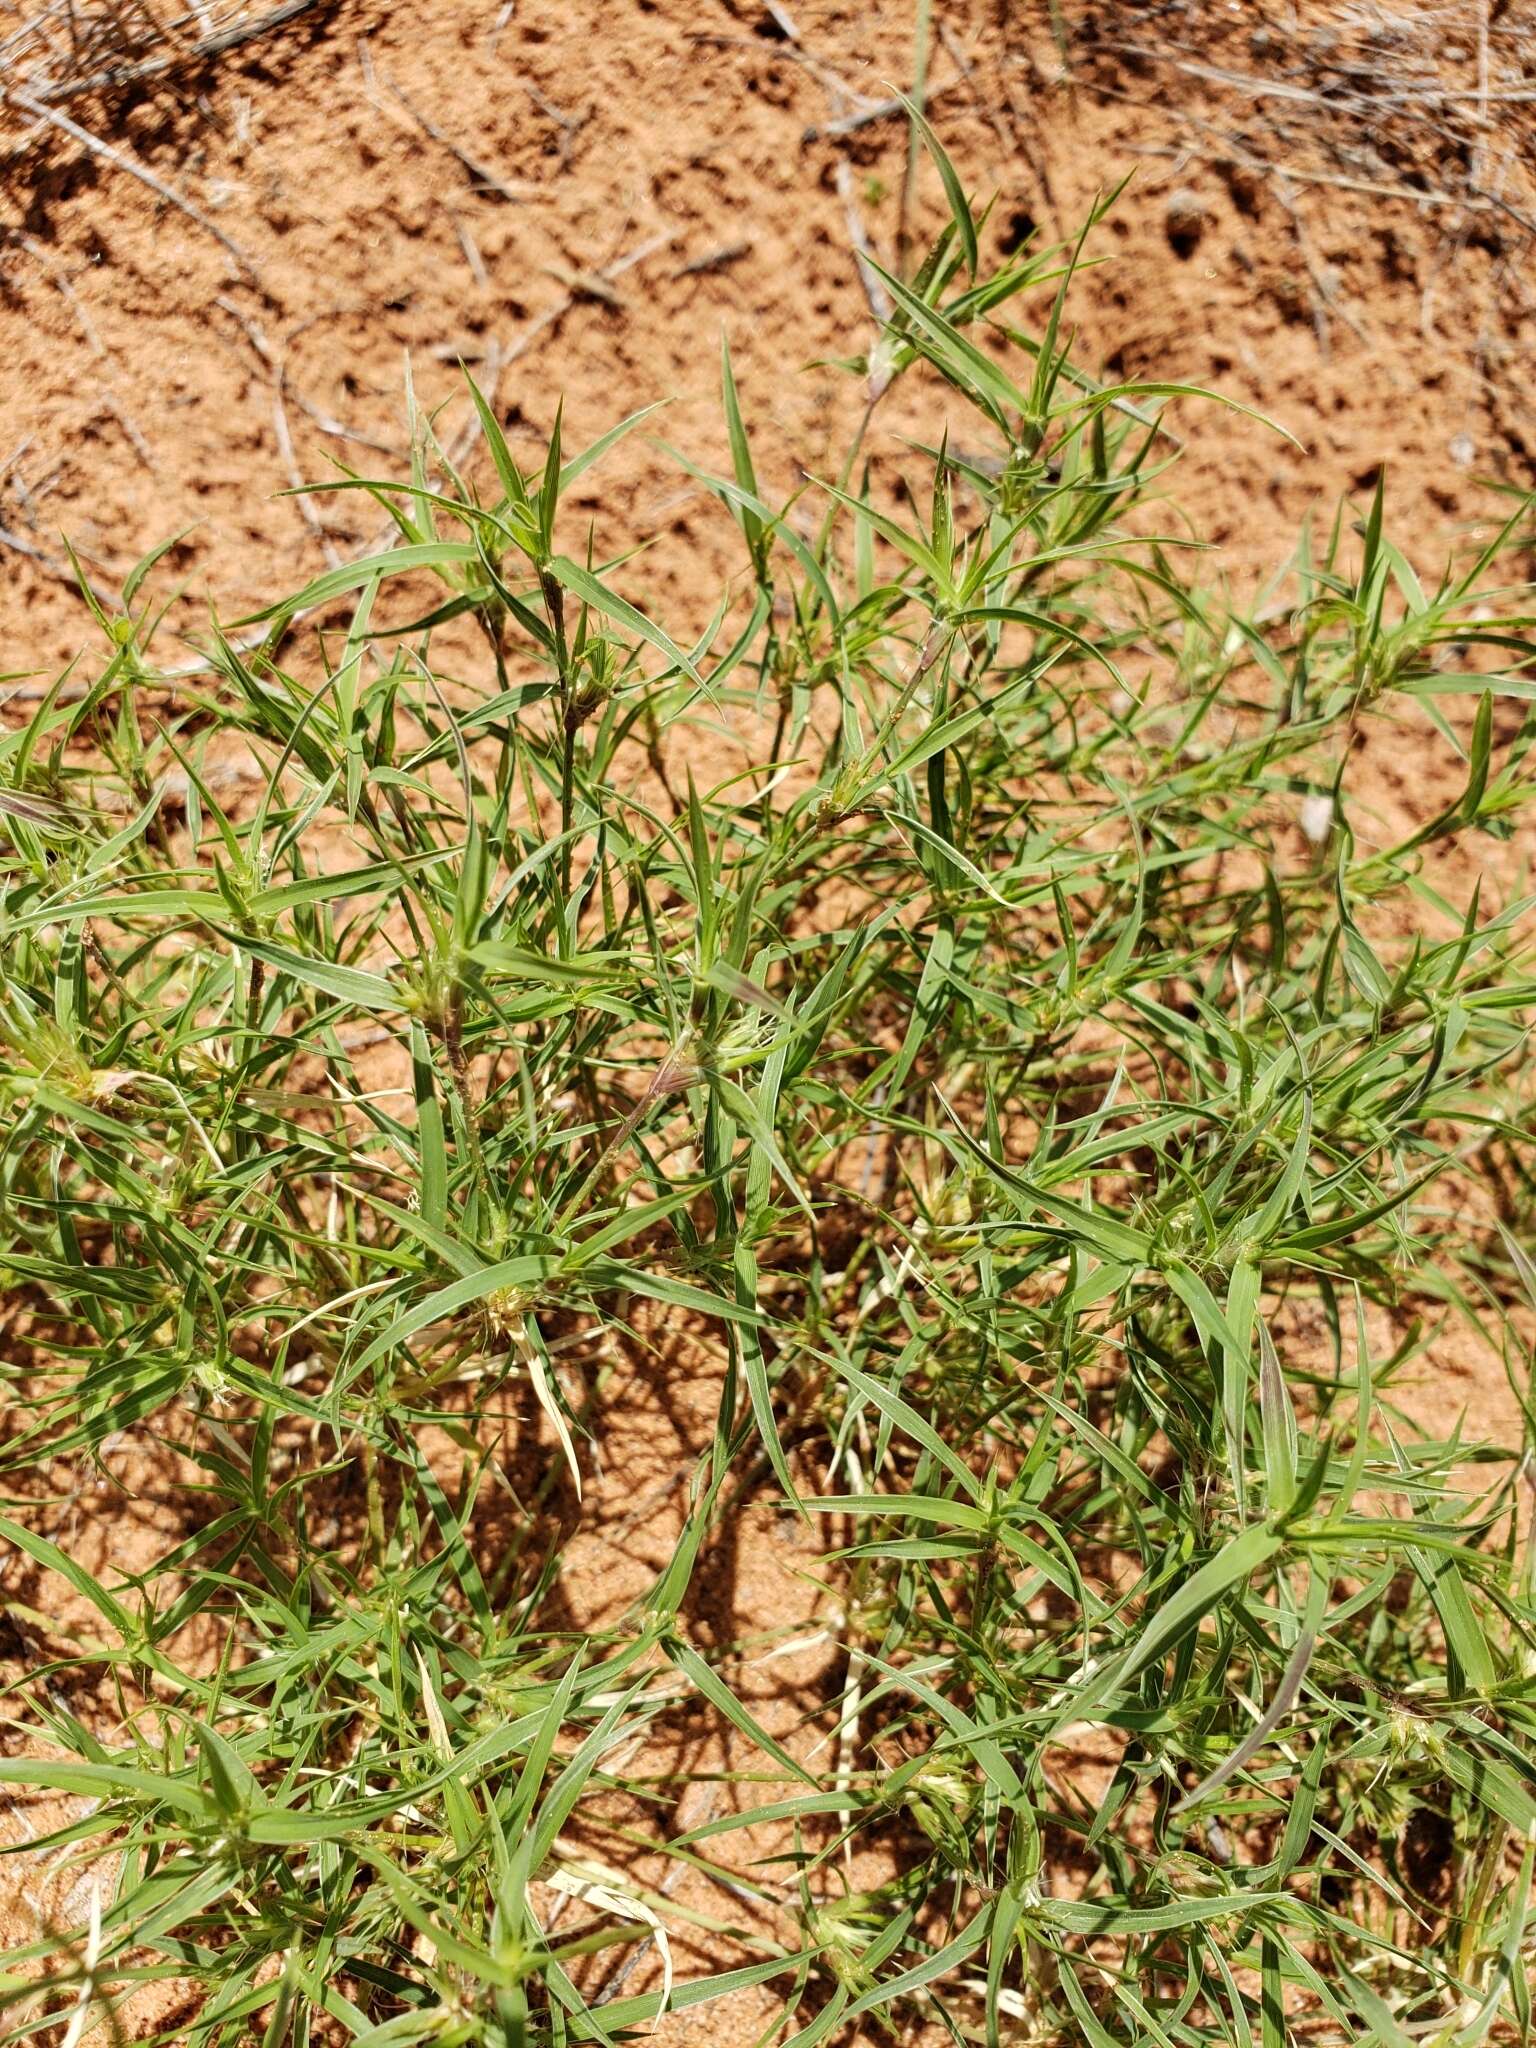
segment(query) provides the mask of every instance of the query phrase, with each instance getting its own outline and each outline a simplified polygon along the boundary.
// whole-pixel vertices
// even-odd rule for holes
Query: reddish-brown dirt
[[[857,231],[886,259],[938,218],[929,174],[904,205],[906,126],[884,103],[914,76],[912,0],[482,0],[321,0],[269,35],[117,89],[43,99],[23,69],[0,150],[0,555],[8,594],[0,719],[11,719],[94,632],[63,559],[65,538],[104,584],[172,533],[178,630],[257,607],[371,539],[361,500],[279,497],[336,462],[387,476],[402,466],[405,373],[451,439],[464,415],[460,360],[493,392],[515,448],[534,459],[562,397],[573,445],[655,399],[671,401],[661,431],[693,457],[719,467],[718,335],[728,335],[761,470],[783,491],[830,462],[859,403],[858,383],[827,363],[868,345],[874,317],[849,246]],[[1530,486],[1536,431],[1525,88],[1536,87],[1536,39],[1517,6],[1401,6],[935,0],[928,87],[933,117],[971,188],[998,195],[987,229],[995,249],[1072,233],[1099,192],[1131,173],[1075,296],[1079,357],[1107,375],[1205,383],[1280,420],[1298,440],[1205,402],[1184,406],[1169,514],[1219,547],[1211,569],[1251,589],[1283,566],[1304,520],[1369,491],[1384,466],[1396,537],[1428,572],[1506,513],[1493,484]],[[713,1427],[715,1367],[703,1356],[660,1378],[630,1371],[564,1579],[575,1624],[615,1613],[666,1556],[679,1526],[682,1478]],[[599,547],[656,542],[628,583],[681,629],[705,615],[735,561],[731,531],[684,472],[638,435],[612,457],[589,494]],[[772,1539],[718,1562],[710,1603],[719,1640],[815,1637],[814,1544],[763,1510]],[[809,1749],[829,1725],[815,1640],[732,1678],[774,1732]],[[1502,1379],[1448,1332],[1414,1384],[1427,1413],[1496,1429],[1508,1411]],[[77,1883],[35,1868],[6,1888],[0,1940],[27,1942]],[[773,2006],[758,1994],[666,2025],[671,2041],[753,2039]],[[128,1544],[158,1548],[177,1522],[177,1474],[143,1471]],[[1438,797],[1377,742],[1379,800],[1395,817],[1423,815]],[[84,1562],[124,1561],[123,1523],[105,1531],[86,1496],[71,1526]],[[158,1987],[133,2009],[129,2035],[171,2021],[173,1994]],[[58,1822],[60,1810],[10,1808],[7,1838]],[[709,1913],[721,1900],[688,1879],[677,1898]],[[35,11],[6,1],[0,39]],[[917,421],[892,411],[884,446]]]
[[[65,535],[104,578],[171,533],[185,532],[173,561],[194,598],[214,594],[226,616],[273,597],[374,531],[354,500],[301,501],[276,494],[340,460],[375,474],[398,468],[407,357],[421,404],[462,409],[461,357],[497,398],[531,455],[563,395],[573,441],[643,402],[672,400],[664,432],[693,455],[720,460],[715,337],[726,331],[767,471],[784,485],[829,459],[857,397],[852,380],[822,365],[866,346],[872,321],[848,247],[854,217],[887,258],[899,237],[906,134],[891,115],[846,127],[912,77],[911,0],[769,8],[750,0],[522,0],[511,10],[432,0],[411,8],[339,0],[227,55],[118,92],[41,102],[47,120],[10,109],[10,159],[0,161],[0,333],[12,368],[0,397],[0,514],[11,593],[6,669],[48,672],[82,645],[88,622],[59,567]],[[1515,119],[1525,106],[1497,104],[1481,137],[1482,185],[1513,197],[1446,203],[1467,186],[1466,147],[1423,137],[1426,63],[1462,127],[1475,129],[1479,52],[1437,18],[1476,10],[1128,5],[1066,9],[1066,63],[1044,6],[940,0],[928,80],[936,120],[970,185],[996,195],[991,240],[1071,233],[1099,191],[1131,173],[1075,299],[1081,357],[1111,374],[1204,382],[1283,421],[1303,446],[1204,403],[1183,409],[1187,455],[1169,488],[1227,571],[1248,579],[1280,566],[1305,514],[1367,489],[1385,463],[1396,524],[1425,559],[1500,509],[1482,479],[1528,480],[1535,432]],[[728,533],[680,472],[637,442],[605,472],[592,511],[625,541],[665,535],[664,562],[696,606],[716,587]],[[1505,91],[1526,47],[1498,17],[1492,64]],[[196,218],[149,189],[130,164],[188,203]],[[939,203],[923,179],[913,220]],[[116,152],[107,160],[59,119]]]

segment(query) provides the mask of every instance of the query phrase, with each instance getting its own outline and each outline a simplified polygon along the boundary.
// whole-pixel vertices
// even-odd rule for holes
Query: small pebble
[[[1320,845],[1327,839],[1332,827],[1334,811],[1333,797],[1327,794],[1313,793],[1303,799],[1300,809],[1300,824],[1307,839],[1314,846]]]
[[[1199,194],[1187,188],[1181,188],[1170,195],[1165,208],[1165,231],[1169,244],[1181,258],[1188,258],[1199,244],[1208,223],[1208,207]]]

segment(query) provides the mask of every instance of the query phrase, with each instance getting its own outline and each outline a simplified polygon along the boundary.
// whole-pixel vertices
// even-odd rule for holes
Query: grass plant
[[[678,455],[738,530],[741,569],[701,633],[672,631],[644,599],[645,562],[598,558],[568,500],[638,414],[591,446],[521,460],[489,406],[462,467],[415,414],[409,476],[335,478],[388,513],[394,540],[209,639],[205,668],[171,673],[154,557],[118,592],[87,591],[102,647],[0,741],[0,1265],[7,1296],[7,1787],[69,1802],[39,1853],[78,1859],[91,1904],[4,1960],[4,2040],[76,2043],[161,1979],[193,1990],[167,2038],[201,2047],[609,2042],[748,1986],[778,2011],[764,2040],[1131,2044],[1474,2043],[1531,2036],[1536,1608],[1532,1541],[1530,915],[1514,838],[1532,785],[1528,598],[1506,584],[1518,522],[1428,586],[1388,536],[1384,495],[1303,546],[1254,607],[1214,590],[1163,493],[1174,385],[1103,385],[1071,359],[1063,311],[1080,245],[985,262],[985,227],[919,116],[952,216],[865,360],[866,426],[839,470],[780,502],[760,479],[727,355],[720,474]],[[560,1608],[561,1555],[607,1416],[570,1361],[640,1334],[713,1348],[720,1402],[672,1558],[624,1617],[580,1636]],[[827,1711],[774,1735],[693,1623],[702,1557],[775,1500],[825,1537],[839,1673]],[[71,1555],[67,1501],[136,1457],[182,1476],[183,1533],[105,1580]],[[1477,1343],[1508,1361],[1503,1440],[1422,1426],[1412,1385],[1445,1346]],[[642,1838],[694,1873],[732,1869],[713,1971],[669,1971],[671,1894],[630,1874]],[[702,1702],[747,1799],[685,1828],[653,1745]],[[1368,732],[1456,763],[1456,794],[1395,834],[1375,812],[1356,744]],[[865,459],[892,385],[926,393],[929,442]],[[597,1876],[568,1850],[574,1823],[608,1839]],[[1446,892],[1486,859],[1503,890]],[[850,1891],[851,1849],[888,1874]],[[643,1964],[613,1997],[610,1948]]]

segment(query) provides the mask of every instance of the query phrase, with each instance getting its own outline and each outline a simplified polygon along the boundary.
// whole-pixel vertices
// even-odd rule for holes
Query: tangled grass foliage
[[[1212,591],[1149,493],[1167,458],[1166,385],[1101,386],[1069,359],[1061,317],[1078,247],[1025,252],[991,271],[954,170],[928,133],[952,216],[858,373],[871,396],[913,380],[954,435],[808,485],[784,506],[764,494],[725,360],[726,475],[691,469],[739,529],[744,573],[688,645],[620,593],[639,572],[593,556],[563,505],[633,420],[526,470],[482,403],[482,492],[415,418],[411,475],[339,480],[385,507],[398,536],[215,639],[199,672],[162,665],[153,560],[95,609],[104,649],[4,737],[0,1262],[9,1304],[8,1785],[67,1802],[43,1849],[80,1860],[99,1905],[6,1959],[7,2041],[75,2040],[160,1980],[191,1987],[170,2038],[199,2047],[603,2042],[752,1986],[799,2048],[885,2020],[894,2038],[1109,2044],[1472,2043],[1530,2034],[1536,1631],[1531,1539],[1529,899],[1450,904],[1431,879],[1444,843],[1506,849],[1532,785],[1525,599],[1496,587],[1511,530],[1429,588],[1387,536],[1382,501],[1289,564],[1284,599],[1250,615]],[[578,1363],[643,1332],[714,1347],[720,1406],[671,1559],[622,1618],[578,1637],[556,1596],[602,1409]],[[702,1553],[769,1498],[828,1536],[837,1704],[774,1734],[694,1620]],[[105,1584],[72,1557],[61,1501],[137,1456],[187,1481],[185,1534]],[[1438,1335],[1504,1354],[1515,1421],[1499,1444],[1426,1433],[1400,1383]],[[1460,793],[1395,841],[1372,818],[1352,743],[1369,727],[1459,763]],[[740,1798],[679,1833],[679,1784],[648,1761],[677,1715],[707,1711],[729,1744]],[[670,1889],[630,1874],[645,1842],[708,1879],[728,1868],[712,1973],[672,1970]]]

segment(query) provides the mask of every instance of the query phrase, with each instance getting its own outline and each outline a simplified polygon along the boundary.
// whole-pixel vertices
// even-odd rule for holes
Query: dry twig
[[[835,167],[836,187],[843,207],[860,279],[871,312],[878,326],[885,327],[891,318],[892,308],[885,286],[871,264],[872,250],[857,203],[851,171],[846,159],[840,156]]]
[[[123,65],[110,66],[79,76],[68,76],[55,81],[36,81],[30,89],[35,99],[47,103],[78,97],[92,92],[122,88],[228,52],[267,35],[316,6],[319,0],[283,0],[283,4],[254,19],[239,21],[207,33],[189,43],[173,43],[162,54]]]
[[[524,203],[527,195],[517,192],[495,171],[460,145],[418,107],[400,86],[386,79],[387,88],[421,129],[450,154],[469,175],[474,190],[515,205]]]
[[[872,124],[898,115],[906,116],[906,102],[897,96],[869,104],[858,110],[823,123],[810,125],[803,131],[802,140],[806,142],[842,138]],[[966,85],[968,81],[963,75],[927,89],[923,97],[926,106]]]
[[[264,290],[260,272],[246,251],[201,209],[162,180],[135,157],[98,138],[68,116],[48,106],[30,94],[12,86],[4,97],[69,137],[99,159],[128,173],[184,214],[220,244],[254,283]]]

